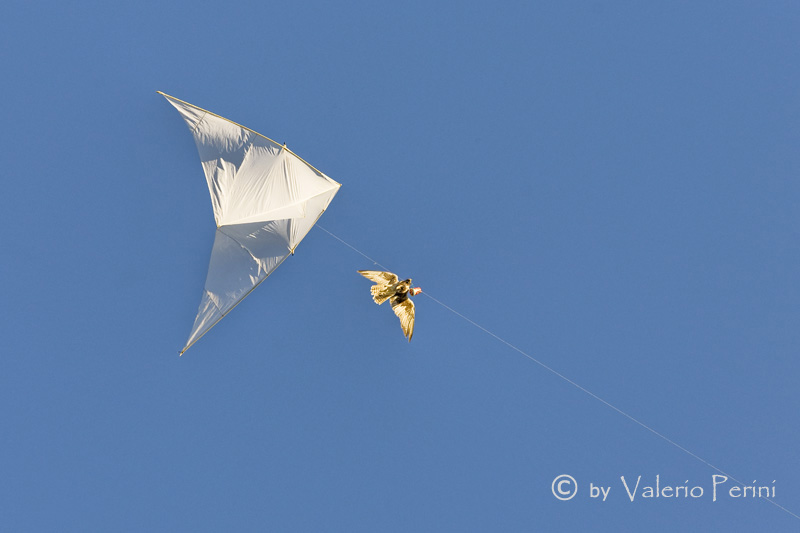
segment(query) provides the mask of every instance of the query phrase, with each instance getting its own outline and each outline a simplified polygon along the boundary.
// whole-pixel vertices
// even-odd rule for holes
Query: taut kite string
[[[683,452],[737,483],[741,486],[745,486],[745,484],[729,474],[642,422],[636,418],[565,376],[509,342],[462,314],[432,296],[427,291],[422,293],[436,303],[525,357],[529,359],[556,376],[615,411]],[[337,240],[376,265],[387,270],[389,269],[317,223],[316,227],[324,231]],[[799,520],[800,516],[779,504],[770,498],[758,495],[765,500]]]

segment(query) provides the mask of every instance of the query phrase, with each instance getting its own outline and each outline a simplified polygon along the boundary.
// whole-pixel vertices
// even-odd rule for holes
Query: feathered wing
[[[398,276],[390,272],[378,271],[358,271],[361,275],[376,283],[370,289],[371,294],[376,304],[380,305],[394,295],[395,291],[393,287],[398,281]]]
[[[409,343],[413,335],[415,319],[415,307],[413,302],[410,298],[398,303],[392,301],[392,309],[399,319],[405,336],[407,336]]]
[[[358,273],[377,284],[382,285],[391,285],[398,282],[398,276],[390,272],[378,271],[363,270],[359,270]]]

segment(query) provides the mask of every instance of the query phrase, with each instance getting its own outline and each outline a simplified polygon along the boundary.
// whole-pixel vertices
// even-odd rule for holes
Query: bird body
[[[369,289],[376,304],[380,305],[389,300],[393,310],[400,320],[404,334],[410,342],[413,335],[415,318],[415,306],[409,296],[419,293],[419,289],[412,289],[412,279],[400,281],[397,275],[389,272],[361,270],[357,272],[376,284]]]

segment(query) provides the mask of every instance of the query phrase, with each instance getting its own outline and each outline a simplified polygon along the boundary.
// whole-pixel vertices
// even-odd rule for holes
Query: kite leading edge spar
[[[180,351],[181,355],[272,273],[296,248],[327,208],[341,185],[312,166],[287,148],[256,132],[213,113],[158,91],[177,109],[191,131],[196,143],[209,189],[217,228],[206,281],[197,315],[187,342]]]

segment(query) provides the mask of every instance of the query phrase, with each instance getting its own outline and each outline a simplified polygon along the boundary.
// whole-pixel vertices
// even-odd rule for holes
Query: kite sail
[[[180,113],[194,137],[208,184],[217,228],[206,281],[197,316],[181,355],[272,273],[295,249],[325,211],[341,185],[309,164],[283,145],[236,123],[159,91]]]

